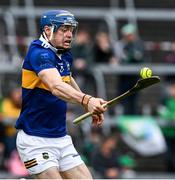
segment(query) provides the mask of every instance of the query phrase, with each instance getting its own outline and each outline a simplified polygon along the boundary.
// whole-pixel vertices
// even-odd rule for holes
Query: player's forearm
[[[86,96],[84,101],[82,101],[84,94],[85,93],[83,93],[77,89],[71,86],[71,85],[64,82],[63,82],[61,77],[57,70],[58,69],[53,68],[52,69],[48,69],[40,71],[39,74],[38,74],[43,83],[49,88],[53,95],[57,96],[59,98],[68,102],[75,103],[79,103],[83,104],[83,105],[87,103],[88,96]]]
[[[75,89],[68,84],[63,82],[60,83],[56,85],[55,84],[53,88],[52,86],[52,90],[51,90],[53,95],[57,96],[59,98],[68,102],[74,103],[78,103],[81,104],[83,96],[84,96],[84,93],[81,92]]]
[[[50,91],[51,89],[52,94],[56,96],[61,99],[71,103],[76,103],[80,104],[90,112],[97,114],[102,114],[105,110],[105,109],[102,105],[102,104],[107,103],[103,100],[98,98],[95,98],[91,96],[78,91],[75,89],[70,85],[64,82],[58,82],[60,83],[53,85],[55,86],[51,86]]]

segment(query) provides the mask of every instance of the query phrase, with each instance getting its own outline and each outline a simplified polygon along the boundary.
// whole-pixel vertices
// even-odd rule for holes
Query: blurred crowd
[[[108,31],[99,30],[93,37],[86,29],[80,29],[77,34],[72,51],[74,57],[73,74],[81,89],[86,92],[92,95],[96,95],[96,84],[90,70],[94,65],[101,64],[106,64],[114,66],[125,64],[132,64],[147,63],[147,59],[144,44],[142,40],[138,35],[136,26],[132,24],[126,24],[121,29],[121,38],[116,42],[111,41]],[[73,138],[75,145],[85,161],[97,178],[108,178],[112,179],[129,177],[133,177],[136,170],[139,169],[134,153],[123,141],[121,137],[122,130],[116,124],[111,125],[107,132],[103,127],[99,128],[89,127],[86,123],[79,126],[74,126],[71,121],[77,116],[84,112],[82,110],[73,105],[69,105],[69,110],[67,116],[69,133]],[[19,85],[11,88],[7,96],[1,97],[0,104],[0,169],[8,172],[17,177],[27,177],[28,175],[17,153],[15,142],[17,133],[14,127],[14,124],[19,115],[21,106],[21,90]],[[175,161],[174,157],[175,147],[175,123],[173,124],[175,117],[175,82],[172,77],[168,79],[166,88],[162,98],[161,97],[155,113],[152,115],[164,120],[166,125],[160,128],[166,143],[167,150],[163,153],[163,158],[165,165],[165,172],[175,172]],[[139,92],[123,101],[117,106],[120,110],[120,115],[141,115],[141,111],[138,110],[137,104]],[[117,82],[112,83],[117,87],[113,87],[118,95],[128,90],[139,77],[131,74],[117,76]],[[175,64],[175,43],[172,43],[172,52],[165,57],[165,61],[171,64]],[[114,109],[111,108],[109,116],[112,118],[119,116]]]

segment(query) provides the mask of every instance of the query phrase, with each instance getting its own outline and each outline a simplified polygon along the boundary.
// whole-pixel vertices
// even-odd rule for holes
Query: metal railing
[[[133,0],[125,0],[125,8],[119,8],[117,2],[113,0],[110,0],[111,6],[107,8],[97,8],[79,7],[73,8],[75,7],[58,7],[61,9],[66,9],[70,11],[75,14],[75,16],[81,19],[99,19],[104,20],[109,30],[110,37],[113,42],[118,39],[118,34],[117,29],[118,21],[122,19],[127,21],[132,22],[137,25],[137,20],[156,21],[154,20],[169,21],[175,21],[175,10],[164,9],[160,10],[156,9],[136,9]],[[5,22],[5,26],[7,27],[7,37],[12,37],[7,39],[9,44],[14,44],[10,46],[10,54],[16,58],[19,54],[15,37],[12,35],[16,36],[16,31],[15,22],[16,18],[25,17],[27,21],[28,37],[35,37],[37,32],[36,19],[44,12],[42,11],[48,10],[55,9],[55,7],[34,7],[34,1],[32,0],[29,1],[27,0],[24,1],[24,7],[18,6],[19,2],[18,0],[10,0],[10,6],[0,6],[0,16],[2,16]],[[112,6],[113,3],[116,6]]]

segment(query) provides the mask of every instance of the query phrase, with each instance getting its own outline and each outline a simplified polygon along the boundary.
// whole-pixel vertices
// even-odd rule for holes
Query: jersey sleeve
[[[45,69],[54,68],[55,68],[54,59],[53,55],[47,50],[38,50],[40,51],[36,51],[32,52],[29,60],[31,65],[33,69],[37,74],[41,71]]]

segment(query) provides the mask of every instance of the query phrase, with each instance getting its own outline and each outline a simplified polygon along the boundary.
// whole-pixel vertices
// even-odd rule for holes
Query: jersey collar
[[[45,45],[57,54],[57,48],[54,47],[44,39],[45,38],[41,35],[39,39],[39,40],[45,44],[47,44]]]

